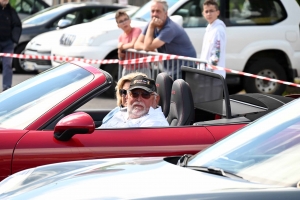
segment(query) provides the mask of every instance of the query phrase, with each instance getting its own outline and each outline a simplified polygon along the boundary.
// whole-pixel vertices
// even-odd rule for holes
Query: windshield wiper
[[[185,154],[181,157],[180,158],[177,163],[177,165],[182,167],[186,167],[188,162],[189,158],[193,156],[189,154]]]
[[[208,173],[217,175],[225,177],[234,178],[242,179],[245,180],[244,178],[240,176],[230,172],[224,171],[223,169],[214,167],[212,166],[208,167],[196,166],[187,166],[189,159],[193,156],[189,154],[185,154],[178,160],[177,165],[183,167],[195,170]]]
[[[203,172],[217,175],[230,178],[236,178],[245,180],[244,178],[240,176],[230,172],[226,171],[225,171],[222,169],[211,166],[210,167],[194,166],[184,166],[187,168]]]

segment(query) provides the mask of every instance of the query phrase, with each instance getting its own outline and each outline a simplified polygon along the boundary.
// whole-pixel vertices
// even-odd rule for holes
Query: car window
[[[150,1],[143,6],[135,13],[130,17],[133,19],[143,21],[148,21],[146,22],[150,21],[151,15],[150,16],[150,11],[151,1]],[[169,8],[173,6],[177,1],[178,3],[178,0],[167,0],[167,1]]]
[[[69,25],[74,25],[80,23],[82,23],[83,19],[82,14],[80,11],[72,11],[68,13],[67,13],[59,18],[55,20],[49,28],[52,29],[56,29],[58,26],[58,22],[62,19],[66,19],[70,21],[72,23]]]
[[[33,9],[31,9],[34,3],[33,4],[33,0],[17,0],[15,6],[14,6],[17,13],[31,14],[32,13],[31,10]]]
[[[64,12],[69,9],[72,8],[72,5],[69,5],[65,4],[63,5],[57,5],[47,8],[32,15],[25,19],[22,23],[23,24],[29,24],[33,25],[40,24],[47,22],[55,17],[60,15],[63,11]]]
[[[276,0],[263,0],[265,1],[257,0],[230,0],[229,3],[229,16],[226,16],[229,18],[229,22],[235,25],[261,25],[274,24],[284,20],[287,16],[286,12],[283,6],[280,1]]]
[[[1,95],[0,102],[0,128],[20,129],[24,129],[33,122],[53,107],[79,89],[83,87],[93,79],[94,75],[82,68],[72,64],[67,63],[57,68],[52,68],[50,73],[42,73],[17,85]]]
[[[179,15],[183,17],[183,26],[184,28],[201,27],[205,27],[207,26],[207,22],[205,18],[203,17],[202,13],[204,0],[197,0],[193,1],[189,1],[172,14],[173,15]],[[218,0],[217,2],[219,3],[220,1]]]
[[[34,0],[16,0],[15,4],[13,6],[15,9],[17,13],[28,14],[32,14],[42,10],[46,8],[46,5],[41,3],[40,1]]]
[[[32,14],[37,12],[46,8],[46,6],[40,2],[39,1],[35,1],[34,4],[33,8],[31,14],[32,12]]]
[[[104,12],[105,9],[103,8],[87,8],[81,11],[82,15],[81,14],[82,18],[82,19],[77,20],[77,23],[83,23],[91,21],[92,19],[100,15]]]

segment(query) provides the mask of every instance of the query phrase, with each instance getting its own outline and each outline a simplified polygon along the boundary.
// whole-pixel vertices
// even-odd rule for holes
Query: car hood
[[[116,32],[122,33],[122,31],[117,25],[115,19],[111,19],[109,20],[97,21],[81,24],[76,26],[72,26],[65,29],[64,28],[64,33],[83,37],[89,37],[97,35],[100,35],[104,33],[118,31]],[[132,20],[131,22],[131,26],[134,27],[139,27],[143,29],[147,24],[147,22]],[[92,31],[85,31],[87,30],[94,30]]]
[[[12,195],[12,199],[53,199],[64,196],[65,199],[89,199],[110,198],[123,199],[144,198],[156,196],[193,194],[202,193],[210,193],[254,190],[279,189],[279,187],[248,182],[241,179],[231,179],[215,175],[200,172],[174,165],[163,160],[163,158],[130,158],[125,159],[116,159],[98,160],[80,161],[48,165],[29,170],[25,173],[27,178],[22,180],[22,185],[17,189],[6,194],[2,194],[2,198]],[[3,193],[3,183],[0,187]],[[16,181],[15,185],[18,185],[18,181]]]
[[[63,32],[63,30],[56,30],[48,32],[39,35],[35,37],[27,44],[26,49],[29,49],[44,52],[50,52],[52,48],[54,45],[58,45],[59,43],[60,38]]]

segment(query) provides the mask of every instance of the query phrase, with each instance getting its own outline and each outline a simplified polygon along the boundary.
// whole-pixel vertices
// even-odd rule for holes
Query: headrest
[[[156,83],[157,91],[158,95],[160,95],[160,99],[159,104],[162,108],[162,110],[165,116],[167,117],[169,113],[170,107],[171,90],[172,88],[173,80],[167,73],[163,72],[158,74],[156,79]]]
[[[171,126],[190,125],[193,123],[195,111],[194,110],[194,104],[192,95],[191,90],[189,86],[185,81],[181,79],[178,79],[173,82],[171,94],[171,96],[170,111],[167,119],[170,125]]]

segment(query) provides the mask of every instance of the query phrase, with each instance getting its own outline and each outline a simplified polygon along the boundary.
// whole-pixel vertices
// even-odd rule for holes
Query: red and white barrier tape
[[[85,59],[72,57],[54,56],[44,56],[32,55],[18,54],[4,53],[0,53],[0,56],[17,58],[24,59],[30,59],[47,60],[66,61],[66,62],[75,61],[79,61],[84,62],[88,64],[112,64],[117,63],[125,65],[130,64],[135,64],[142,63],[159,61],[177,59],[184,59],[188,57],[173,55],[169,55],[149,56],[133,59],[125,60],[112,59],[102,60]]]
[[[296,87],[300,87],[300,85],[298,84],[285,81],[274,79],[273,79],[266,77],[261,76],[248,73],[244,72],[242,72],[226,68],[210,65],[208,65],[208,69],[209,68],[217,70],[226,70],[224,71],[232,73],[245,76],[255,78],[264,80],[274,82],[283,84]]]
[[[125,65],[130,64],[134,64],[152,62],[167,60],[180,59],[185,59],[189,57],[173,55],[168,55],[148,56],[134,59],[124,60],[113,59],[103,60],[96,60],[77,58],[73,57],[53,56],[46,56],[28,55],[16,54],[4,53],[0,53],[0,56],[17,58],[24,59],[31,59],[48,60],[67,61],[65,62],[72,61],[79,61],[84,62],[90,64],[112,64],[117,63]],[[249,77],[260,79],[287,85],[296,87],[300,87],[300,84],[279,80],[252,74],[238,71],[226,68],[210,65],[208,65],[208,68],[219,70],[224,70],[228,72]]]

